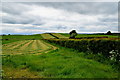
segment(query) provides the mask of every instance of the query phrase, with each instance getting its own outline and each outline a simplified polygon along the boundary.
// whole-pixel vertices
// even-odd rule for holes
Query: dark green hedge
[[[58,44],[64,47],[71,48],[75,49],[81,52],[90,52],[94,54],[101,54],[105,57],[109,59],[114,59],[114,61],[119,62],[120,60],[120,52],[119,54],[120,50],[120,46],[119,48],[120,42],[120,41],[114,40],[71,40],[67,39],[69,40],[66,40],[62,39],[64,40],[58,39],[48,39],[46,40],[52,43]]]

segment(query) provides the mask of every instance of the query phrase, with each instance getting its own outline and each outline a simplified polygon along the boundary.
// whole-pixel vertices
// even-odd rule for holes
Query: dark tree
[[[75,37],[77,34],[76,30],[72,30],[69,34],[70,34],[70,38],[75,38]]]
[[[109,31],[105,34],[109,35],[112,35],[111,31]]]
[[[4,33],[3,36],[6,36]]]

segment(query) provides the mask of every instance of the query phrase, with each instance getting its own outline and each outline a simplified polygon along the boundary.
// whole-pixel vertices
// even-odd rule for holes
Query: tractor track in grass
[[[39,40],[38,43],[39,44],[41,45],[41,51],[40,49],[36,55],[38,55],[42,53],[47,53],[53,50],[59,49],[58,48],[52,45],[41,40]]]
[[[17,43],[15,42],[14,44],[14,42],[10,44],[11,43],[7,44],[5,45],[7,46],[3,46],[2,49],[2,55],[6,55],[7,53],[7,55],[16,54],[21,54],[21,50],[20,52],[19,47],[29,42],[30,41],[18,41]],[[11,45],[12,44],[14,45],[10,47],[9,45]]]
[[[26,41],[22,41],[14,42],[10,44],[10,43],[6,45],[3,46],[3,50],[2,55],[10,55],[25,54],[35,54],[36,55],[49,52],[50,51],[57,49],[57,47],[56,47],[41,40],[24,40]]]
[[[33,43],[33,40],[30,40],[30,41],[19,48],[21,50],[27,50],[27,49],[30,45],[31,44]]]
[[[12,46],[8,49],[16,49],[23,45],[27,43],[29,41],[25,41],[23,42],[22,42],[13,46]]]
[[[38,48],[37,44],[37,40],[33,41],[33,42],[31,46],[32,51],[33,50],[37,50]]]

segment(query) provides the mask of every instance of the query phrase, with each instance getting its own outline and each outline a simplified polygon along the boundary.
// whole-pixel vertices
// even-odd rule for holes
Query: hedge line
[[[120,62],[120,52],[119,54],[120,50],[120,46],[119,48],[120,42],[120,41],[116,40],[71,40],[67,39],[69,40],[66,40],[62,39],[64,40],[58,39],[47,39],[47,41],[53,43],[58,44],[64,47],[71,48],[75,49],[81,52],[91,52],[93,54],[101,54],[107,58],[110,59],[112,59],[117,62]]]

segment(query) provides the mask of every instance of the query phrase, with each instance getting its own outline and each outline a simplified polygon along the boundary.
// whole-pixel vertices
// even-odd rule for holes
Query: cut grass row
[[[46,42],[41,41],[43,40],[25,40],[23,41],[19,41],[11,43],[5,44],[3,46],[3,52],[4,56],[6,53],[7,55],[14,54],[32,54],[30,53],[34,54],[38,54],[42,52],[45,52],[46,50],[50,51],[48,50],[53,50],[54,45],[53,47],[52,45],[46,43]]]
[[[4,55],[8,54],[6,55],[17,54],[22,54],[22,51],[24,51],[20,49],[21,47],[30,42],[30,40],[22,40],[24,41],[19,41],[7,44],[4,44],[2,48],[2,54]]]

